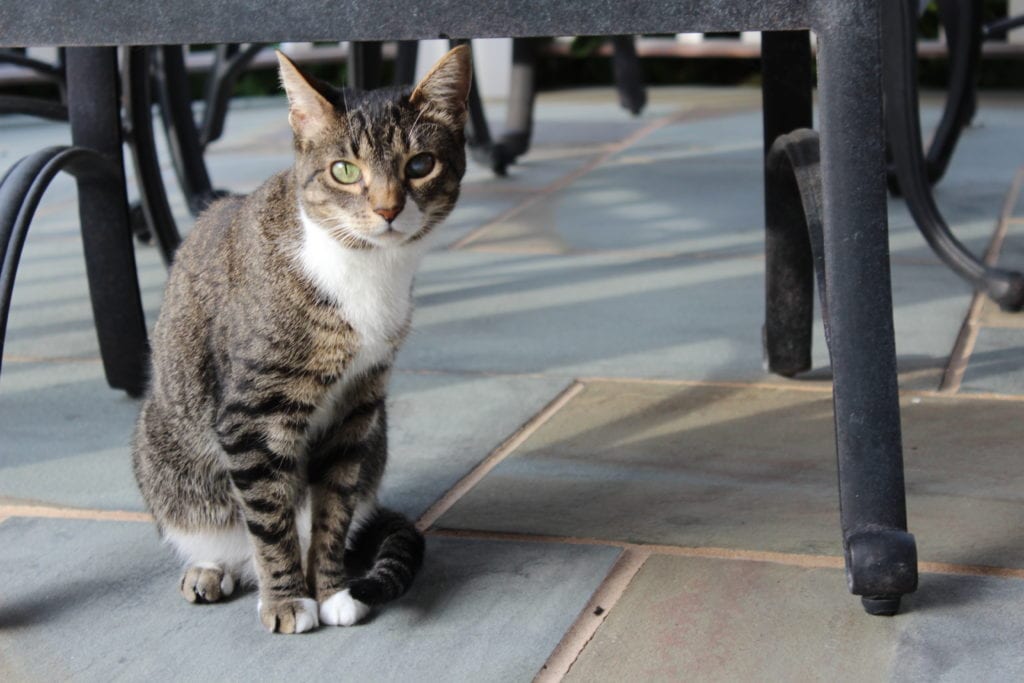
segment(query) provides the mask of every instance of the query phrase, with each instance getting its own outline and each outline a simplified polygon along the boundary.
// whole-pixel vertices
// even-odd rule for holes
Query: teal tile
[[[403,367],[546,374],[565,376],[618,376],[689,379],[763,380],[766,376],[762,366],[761,327],[763,323],[764,264],[762,258],[699,259],[653,254],[592,254],[567,257],[551,256],[450,253],[430,255],[418,280],[415,330],[399,362]],[[954,275],[939,267],[898,263],[893,274],[898,352],[907,371],[944,368],[970,301],[970,289]],[[814,367],[827,368],[828,358],[819,322],[815,338]]]
[[[130,468],[130,440],[140,403],[106,386],[100,362],[69,363],[8,363],[0,380],[0,432],[5,436],[0,449],[0,498],[36,501],[79,507],[138,510],[143,508]],[[390,458],[381,500],[410,516],[417,517],[490,452],[544,406],[565,386],[559,378],[481,377],[398,373],[393,380],[389,401]]]
[[[11,519],[0,525],[0,570],[5,578],[0,607],[0,661],[9,680],[204,680],[227,681],[323,679],[329,677],[363,681],[418,680],[530,680],[541,666],[610,568],[618,550],[592,546],[429,539],[425,567],[408,595],[381,610],[366,623],[350,628],[327,627],[297,637],[264,633],[257,619],[255,593],[244,592],[225,604],[197,606],[186,603],[177,591],[179,567],[149,524],[27,519]]]

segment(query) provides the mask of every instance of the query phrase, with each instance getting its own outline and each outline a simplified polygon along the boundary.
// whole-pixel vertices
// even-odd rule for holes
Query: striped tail
[[[408,590],[423,561],[425,545],[423,537],[410,520],[399,513],[379,506],[351,536],[345,556],[346,569],[353,578],[349,584],[349,591],[352,598],[368,605],[378,605],[397,599]]]

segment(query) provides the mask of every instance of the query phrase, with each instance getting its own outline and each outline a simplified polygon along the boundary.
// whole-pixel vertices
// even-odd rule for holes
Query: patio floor
[[[131,476],[128,443],[138,403],[106,387],[92,324],[71,181],[58,179],[38,213],[18,274],[0,383],[0,678],[6,681],[295,680],[327,676],[353,681],[896,680],[1020,680],[1024,675],[1024,451],[1024,314],[1005,314],[973,293],[930,254],[900,199],[890,199],[891,246],[910,527],[918,538],[921,584],[895,618],[868,617],[846,590],[840,544],[827,351],[817,324],[813,371],[793,381],[767,375],[760,365],[764,278],[759,91],[752,89],[671,88],[654,90],[644,116],[630,119],[608,88],[541,95],[533,150],[502,180],[471,164],[458,209],[439,234],[417,281],[413,332],[401,353],[389,401],[392,455],[381,498],[428,528],[427,562],[411,593],[354,628],[323,628],[302,637],[271,636],[260,629],[252,590],[214,607],[189,605],[177,593],[178,565],[154,533]],[[1024,268],[1024,97],[987,95],[935,194],[960,240],[1006,265]],[[291,149],[283,99],[238,101],[208,159],[216,186],[244,192],[289,163]],[[0,168],[42,146],[67,142],[66,126],[11,118],[0,121]],[[139,274],[147,316],[155,321],[166,271],[153,247],[138,247]],[[924,123],[937,121],[937,103],[929,98]],[[180,221],[190,223],[180,196],[173,197]]]

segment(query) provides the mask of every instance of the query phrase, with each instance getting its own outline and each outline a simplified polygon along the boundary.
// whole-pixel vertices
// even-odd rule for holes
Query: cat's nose
[[[382,217],[390,223],[396,218],[403,208],[396,206],[397,207],[385,208],[375,208],[374,212]]]

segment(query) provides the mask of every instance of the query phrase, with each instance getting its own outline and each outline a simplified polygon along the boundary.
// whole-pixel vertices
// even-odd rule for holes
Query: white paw
[[[257,602],[258,613],[262,622],[268,631],[282,633],[302,633],[315,629],[319,624],[317,616],[317,604],[315,600],[308,598],[297,598],[270,604],[265,610],[262,598]]]
[[[370,606],[351,597],[349,590],[347,589],[335,594],[322,603],[319,608],[320,620],[323,624],[341,626],[351,626],[362,620],[370,611]]]
[[[205,569],[209,569],[214,571],[223,573],[223,577],[220,582],[220,592],[222,597],[228,597],[233,593],[235,586],[235,581],[230,572],[221,569],[221,566],[215,563],[203,562],[198,562],[195,566]]]

